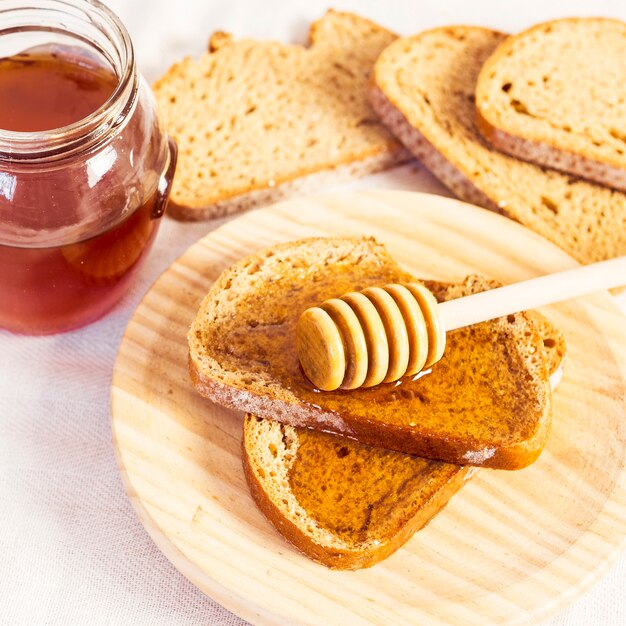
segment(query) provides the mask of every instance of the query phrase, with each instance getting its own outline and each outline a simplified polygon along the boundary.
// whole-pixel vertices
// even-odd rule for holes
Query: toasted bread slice
[[[626,195],[598,185],[507,156],[488,145],[477,130],[474,97],[477,77],[484,63],[507,35],[483,28],[458,26],[431,30],[392,43],[380,56],[375,66],[370,100],[383,121],[426,166],[458,196],[468,201],[499,212],[525,225],[567,251],[580,262],[587,263],[626,254]]]
[[[205,297],[189,332],[190,372],[196,391],[220,404],[291,424],[349,436],[363,443],[459,464],[470,464],[509,469],[521,468],[537,458],[547,437],[551,418],[551,397],[542,341],[534,315],[521,313],[448,333],[445,355],[430,373],[415,380],[404,379],[400,385],[388,384],[366,389],[320,393],[303,377],[295,350],[295,327],[298,317],[306,308],[350,291],[393,282],[411,282],[417,279],[399,268],[382,246],[372,239],[340,238],[315,238],[278,245],[244,259],[224,272]],[[495,285],[479,277],[470,277],[462,284],[444,288],[426,282],[440,300],[469,294]]]
[[[290,426],[248,414],[244,421],[242,449],[244,470],[253,498],[261,510],[282,535],[309,557],[329,567],[340,569],[354,569],[371,566],[393,553],[443,508],[454,493],[471,477],[475,467],[454,465],[364,445],[347,438]],[[562,334],[540,315],[536,314],[541,330],[549,374],[556,385],[566,347]]]
[[[500,150],[538,164],[559,169],[626,192],[626,86],[622,78],[626,75],[626,22],[604,18],[570,18],[543,23],[504,40],[486,61],[478,77],[476,88],[476,108],[478,116],[478,127],[484,137]]]
[[[276,421],[246,414],[242,446],[244,471],[253,498],[263,513],[284,537],[313,560],[335,569],[357,569],[371,566],[392,554],[444,507],[450,498],[477,469],[470,466],[459,466],[361,444],[346,438],[303,428],[294,428]]]
[[[383,169],[406,159],[410,156],[379,121],[367,102],[367,82],[377,54],[394,39],[395,35],[370,21],[353,14],[330,11],[311,26],[309,48],[279,43],[247,40],[235,41],[226,33],[215,33],[211,39],[210,51],[198,60],[187,58],[170,68],[154,87],[166,131],[178,142],[178,166],[172,188],[169,213],[179,219],[198,220],[214,218],[317,188],[321,185]]]

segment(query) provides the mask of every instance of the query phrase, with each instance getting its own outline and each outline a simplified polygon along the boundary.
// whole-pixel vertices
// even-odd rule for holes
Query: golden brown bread
[[[620,77],[626,75],[626,22],[604,18],[568,18],[543,23],[505,39],[486,60],[478,77],[476,87],[476,104],[478,127],[484,137],[500,150],[537,164],[556,168],[626,192],[626,87]]]
[[[244,471],[253,497],[260,509],[283,536],[309,557],[329,567],[340,569],[354,569],[371,566],[393,553],[443,509],[452,495],[470,478],[475,468],[449,464],[360,444],[347,438],[290,426],[249,414],[245,416],[242,446]],[[565,347],[563,335],[542,316],[535,313],[544,345],[544,355],[551,378],[556,377],[561,368]],[[441,289],[447,289],[447,285],[436,285]]]
[[[340,569],[356,569],[371,566],[393,553],[440,510],[476,469],[470,466],[458,466],[364,445],[345,438],[302,428],[297,428],[248,414],[245,418],[242,448],[244,471],[252,496],[260,509],[285,538],[311,558],[329,567]]]
[[[294,326],[301,312],[312,305],[349,291],[392,282],[409,282],[416,279],[399,268],[381,245],[371,239],[321,238],[286,243],[255,254],[232,266],[220,276],[202,303],[189,333],[190,373],[197,391],[218,403],[297,426],[305,426],[348,436],[364,443],[455,463],[514,469],[530,464],[540,453],[550,428],[551,396],[540,331],[533,315],[521,313],[449,333],[446,354],[430,373],[418,379],[349,392],[317,392],[302,375],[294,348]],[[438,299],[457,297],[495,286],[485,279],[470,277],[459,285],[444,286],[426,283]]]
[[[528,163],[501,153],[488,144],[477,130],[474,101],[477,77],[486,60],[507,36],[485,28],[456,26],[435,29],[394,41],[380,56],[375,66],[370,101],[382,120],[423,163],[460,198],[501,213],[525,225],[567,251],[580,262],[587,263],[626,254],[626,195],[596,184]]]
[[[235,40],[225,33],[215,33],[211,39],[210,51],[197,60],[187,58],[171,67],[154,87],[165,129],[179,143],[178,166],[171,193],[170,214],[180,219],[195,220],[214,218],[277,200],[291,194],[311,191],[323,185],[389,167],[408,158],[408,154],[379,121],[367,101],[365,88],[378,53],[395,38],[394,34],[368,20],[349,13],[330,11],[311,26],[309,48],[269,41]]]

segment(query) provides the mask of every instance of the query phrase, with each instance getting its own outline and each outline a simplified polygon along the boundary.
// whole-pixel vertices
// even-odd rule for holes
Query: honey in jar
[[[111,309],[127,290],[155,237],[175,164],[175,147],[166,138],[159,125],[151,93],[136,71],[132,46],[124,27],[106,7],[75,0],[71,4],[85,8],[85,24],[72,22],[74,30],[55,34],[56,39],[0,56],[0,327],[16,333],[43,334],[65,331],[93,321]],[[99,36],[84,37],[91,27],[100,29]],[[109,47],[91,46],[85,41],[108,42]],[[3,40],[6,36],[0,28],[0,52],[4,52]],[[23,20],[33,21],[32,10]],[[17,45],[13,32],[10,49]],[[99,20],[88,21],[97,12]]]
[[[22,52],[0,60],[0,128],[10,131],[31,132],[50,130],[68,126],[88,116],[105,103],[115,90],[118,80],[112,70],[96,63],[93,59],[74,56],[70,48],[46,48]]]

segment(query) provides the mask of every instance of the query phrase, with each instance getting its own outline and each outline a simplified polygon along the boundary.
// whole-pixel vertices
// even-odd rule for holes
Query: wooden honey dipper
[[[415,376],[441,359],[445,350],[446,332],[499,317],[577,297],[597,291],[626,285],[626,256],[547,275],[438,304],[431,291],[417,283],[387,285],[383,287],[372,287],[328,300],[303,312],[296,325],[296,347],[301,366],[308,379],[320,390],[353,389],[396,381],[404,376]]]

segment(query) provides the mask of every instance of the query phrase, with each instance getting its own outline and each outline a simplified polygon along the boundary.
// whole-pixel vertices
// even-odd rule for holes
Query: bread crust
[[[581,147],[574,146],[572,141],[566,146],[551,142],[540,129],[530,124],[523,134],[514,132],[499,123],[493,107],[488,105],[488,94],[492,77],[496,72],[499,64],[515,53],[514,47],[520,42],[543,34],[543,30],[565,25],[579,25],[604,23],[626,30],[626,24],[618,20],[606,18],[580,18],[576,17],[554,20],[538,24],[506,39],[499,45],[485,62],[479,74],[476,85],[476,109],[477,127],[482,136],[496,148],[518,158],[563,171],[622,191],[626,191],[626,159],[609,153],[602,158],[593,157]]]
[[[602,162],[588,157],[581,152],[559,148],[544,141],[527,138],[509,133],[505,130],[494,125],[488,118],[483,116],[481,109],[477,106],[476,113],[476,123],[480,133],[489,143],[499,150],[520,159],[562,171],[622,191],[626,191],[626,169],[608,162]]]
[[[269,398],[246,389],[237,389],[204,375],[190,355],[189,364],[190,376],[194,387],[198,393],[227,408],[252,413],[260,417],[277,420],[294,427],[308,427],[350,438],[361,443],[460,465],[472,465],[497,469],[514,470],[521,469],[533,463],[539,456],[545,445],[551,429],[551,397],[541,398],[544,410],[533,436],[524,441],[495,448],[482,442],[446,436],[437,436],[392,424],[381,426],[379,422],[372,420],[352,420],[320,407],[313,407],[291,402],[275,397]]]
[[[326,170],[293,178],[271,187],[259,187],[235,196],[225,196],[206,206],[189,204],[179,204],[173,197],[168,203],[167,214],[180,221],[202,221],[221,218],[289,198],[314,192],[319,189],[390,168],[405,162],[413,156],[401,146],[394,145],[387,151],[379,154],[363,155],[361,159],[356,161],[347,161]]]
[[[439,150],[416,128],[411,125],[401,111],[400,107],[373,82],[369,89],[368,96],[373,108],[387,127],[391,130],[419,161],[425,165],[441,181],[460,198],[468,202],[481,206],[498,213],[504,214],[501,208],[479,188],[474,184],[469,175],[452,163],[444,151]]]

